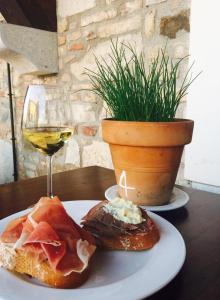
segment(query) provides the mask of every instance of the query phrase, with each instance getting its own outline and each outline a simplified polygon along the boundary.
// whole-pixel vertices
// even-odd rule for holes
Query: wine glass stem
[[[53,198],[52,187],[52,155],[48,155],[47,158],[47,196],[51,198]]]

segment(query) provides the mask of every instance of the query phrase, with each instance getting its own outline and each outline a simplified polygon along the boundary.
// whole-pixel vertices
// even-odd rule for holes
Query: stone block
[[[185,47],[185,42],[184,44],[180,44],[175,47],[174,52],[174,57],[178,59],[182,58],[188,55],[188,48]]]
[[[148,11],[145,17],[144,28],[145,36],[148,38],[152,37],[154,35],[155,29],[155,16],[156,12],[155,10],[152,10]]]
[[[151,5],[157,4],[168,1],[166,0],[145,0],[145,4],[146,6]]]
[[[25,160],[23,166],[24,164],[24,168],[27,170],[25,171],[29,170],[35,172],[37,168],[36,164],[33,163],[27,160]]]
[[[25,170],[26,177],[29,178],[33,178],[37,176],[37,172],[35,172],[31,170]]]
[[[29,156],[29,158],[30,162],[34,163],[36,166],[38,164],[40,160],[40,156],[41,154],[37,151],[32,151]]]
[[[102,108],[99,115],[99,119],[100,121],[106,118],[112,118],[112,116],[107,106],[106,101],[105,103],[103,100],[102,105],[103,103]]]
[[[121,6],[120,11],[122,16],[128,14],[132,13],[137,10],[141,8],[142,6],[143,1],[141,0],[133,0],[135,1],[130,1],[125,3]]]
[[[1,99],[0,100],[0,124],[1,122],[4,123],[11,121],[9,119],[10,115],[9,115],[10,113],[8,99],[3,99],[5,98]]]
[[[84,125],[79,125],[78,130],[78,134],[81,134],[85,136],[92,137],[96,136],[96,135],[98,131],[98,125],[90,125],[82,124]]]
[[[32,80],[32,84],[35,84],[40,85],[44,83],[44,81],[43,77],[37,77]],[[51,78],[53,78],[53,81],[56,80],[55,77],[52,76]],[[26,93],[25,89],[24,92]]]
[[[67,18],[62,18],[64,19],[58,19],[58,33],[62,33],[68,30],[68,23]]]
[[[50,77],[45,77],[43,82],[37,84],[43,84],[56,85],[58,81],[58,77],[56,76],[48,76]]]
[[[64,82],[70,82],[71,80],[71,75],[68,73],[64,73],[61,77],[61,81]]]
[[[86,122],[92,122],[96,121],[96,108],[93,104],[87,103],[76,103],[72,102],[71,109],[72,107],[71,113],[72,111],[72,120],[77,123]]]
[[[69,30],[71,31],[77,29],[78,25],[77,22],[71,20],[69,24]]]
[[[98,130],[98,132],[97,136],[102,139],[103,137],[102,132],[102,128],[101,123]]]
[[[22,96],[21,98],[17,98],[16,101],[16,111],[18,109],[23,110],[24,99]]]
[[[13,86],[17,86],[22,83],[22,79],[19,73],[15,70],[13,70],[13,77],[12,75]]]
[[[13,165],[12,146],[10,141],[0,139],[0,180],[0,184],[4,184],[4,183],[13,181]]]
[[[161,45],[157,45],[157,46],[150,47],[146,50],[146,54],[145,56],[149,63],[154,59],[156,58],[158,54],[161,49]]]
[[[114,35],[118,35],[123,33],[127,33],[130,31],[136,30],[140,29],[141,25],[141,16],[137,15],[136,15],[129,18],[115,22],[110,25],[108,24],[104,24],[99,26],[97,32],[98,37],[101,38],[106,38],[110,37]]]
[[[62,36],[58,36],[58,45],[60,46],[65,44],[66,42],[66,36],[64,35]]]
[[[98,103],[99,100],[97,95],[91,91],[80,91],[80,89],[82,88],[78,87],[77,91],[73,93],[70,94],[70,99],[74,101],[87,102]]]
[[[109,5],[114,2],[119,1],[117,0],[106,0],[106,4]]]
[[[79,31],[75,31],[73,32],[68,34],[67,37],[68,41],[71,41],[79,39],[81,36],[81,32]]]
[[[94,140],[91,145],[84,146],[82,154],[82,167],[91,166],[97,165],[95,166],[100,166],[108,168],[113,168],[110,151],[109,149],[109,145],[102,141],[98,141]]]
[[[77,59],[75,58],[77,57],[76,54],[74,54],[70,52],[69,54],[68,52],[68,55],[64,57],[63,61],[64,61],[65,64],[67,64]]]
[[[87,90],[91,90],[92,88],[92,87],[91,83],[87,82],[88,83],[82,83],[78,84],[80,83],[75,84],[73,83],[71,87],[71,90],[74,91]]]
[[[0,90],[0,98],[3,97],[7,96],[7,94],[4,90]]]
[[[58,50],[59,58],[62,57],[62,58],[66,56],[67,52],[67,50],[66,46],[63,46],[63,45],[59,47]]]
[[[7,139],[5,140],[11,139],[11,131],[10,124],[9,122],[5,123],[4,121],[4,123],[0,122],[0,138],[3,140]]]
[[[62,1],[58,1],[58,5],[57,9],[58,15],[62,16],[60,17],[65,17],[74,15],[85,11],[94,7],[95,7],[96,3],[96,1],[94,0],[88,0],[84,1],[80,0],[68,0]]]
[[[176,113],[176,118],[185,118],[185,112],[186,106],[186,102],[180,102],[179,106]]]
[[[79,146],[73,135],[73,137],[67,142],[67,143],[65,147],[65,164],[71,164],[78,167],[80,166],[80,151]]]
[[[72,43],[68,48],[69,51],[74,51],[83,50],[84,48],[84,44],[80,42],[78,43]]]
[[[35,78],[34,75],[29,74],[25,74],[22,76],[24,81],[26,82],[30,82],[31,84],[31,81]]]
[[[169,16],[161,18],[160,25],[160,34],[166,36],[167,36],[172,39],[176,38],[176,35],[179,30],[184,30],[188,32],[190,31],[189,14],[189,10],[183,10],[178,14],[173,16]]]
[[[91,30],[86,30],[83,34],[83,35],[86,39],[87,40],[92,40],[97,38],[96,32],[95,32]]]
[[[114,18],[117,14],[117,11],[114,9],[111,9],[107,10],[100,10],[99,12],[85,16],[84,15],[81,19],[81,26],[83,27],[88,25],[92,23],[95,23],[110,19]]]

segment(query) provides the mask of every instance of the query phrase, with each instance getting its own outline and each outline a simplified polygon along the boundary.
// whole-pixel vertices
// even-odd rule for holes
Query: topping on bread
[[[10,222],[2,234],[0,240],[0,265],[10,270],[14,270],[20,273],[25,273],[34,277],[54,287],[75,287],[83,283],[86,279],[88,275],[88,269],[89,261],[96,248],[94,238],[87,232],[75,223],[66,212],[58,197],[51,198],[42,197],[29,214],[14,220]]]
[[[114,216],[115,219],[131,224],[137,224],[141,223],[146,220],[144,218],[143,220],[141,209],[135,204],[131,201],[121,198],[117,197],[104,205],[104,210],[108,213]]]
[[[110,202],[106,200],[101,202],[92,208],[82,220],[83,228],[92,233],[95,238],[98,245],[104,248],[116,250],[145,250],[154,246],[159,239],[159,231],[154,223],[148,215],[146,211],[127,200],[120,201],[117,199]]]

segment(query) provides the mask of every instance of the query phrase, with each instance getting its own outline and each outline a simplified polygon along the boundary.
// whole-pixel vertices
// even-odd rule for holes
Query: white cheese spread
[[[132,202],[132,201],[117,197],[108,203],[104,206],[104,210],[108,213],[110,213],[115,219],[131,224],[137,224],[141,223],[146,220],[142,218],[142,214],[140,208]]]
[[[9,269],[9,270],[13,270],[15,266],[16,262],[16,252],[14,248],[13,249],[13,244],[8,244],[0,242],[0,267],[3,267]]]

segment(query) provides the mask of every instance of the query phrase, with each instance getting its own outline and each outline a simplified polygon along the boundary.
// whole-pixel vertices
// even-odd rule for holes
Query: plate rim
[[[186,248],[184,240],[181,234],[175,226],[164,218],[152,212],[149,212],[149,215],[156,223],[165,222],[170,228],[177,235],[176,238],[178,238],[178,243],[179,241],[181,245],[182,255],[181,260],[179,260],[178,267],[172,274],[167,277],[167,280],[162,283],[158,286],[153,289],[147,295],[145,289],[142,294],[138,294],[135,299],[139,299],[143,297],[148,297],[155,293],[161,289],[174,279],[181,269],[185,261],[186,255]],[[85,289],[90,290],[96,290],[100,291],[107,287],[112,286],[118,285],[119,283],[127,280],[129,281],[131,277],[135,277],[136,274],[144,270],[143,269],[142,267],[140,270],[129,276],[112,283],[107,284],[97,287],[89,287]],[[3,222],[4,223],[13,218],[18,216],[31,210],[30,208],[20,211],[8,216],[7,217],[0,220],[0,228]],[[102,200],[69,200],[71,201],[67,201],[63,202],[64,206],[67,206],[74,202],[75,203],[90,202],[95,202],[94,205]],[[9,298],[1,298],[1,291],[0,293],[0,299],[3,300],[10,300],[10,296]],[[122,299],[134,300],[134,298],[128,298],[126,295],[126,298],[119,298]],[[62,291],[68,291],[64,289],[55,290],[57,289],[53,289],[51,290]],[[12,298],[15,299],[19,299],[17,300],[23,299],[22,297],[18,295],[18,298]],[[44,289],[44,287],[40,286],[38,286],[34,288]],[[106,298],[106,300],[107,300],[111,298],[111,300],[113,295],[111,293],[110,298]],[[48,288],[45,291],[47,297]],[[70,289],[69,291],[75,291]],[[68,213],[68,206],[67,208],[66,207]],[[144,288],[145,284],[143,284]],[[81,298],[79,299],[83,299],[85,298]],[[94,299],[96,298],[92,298],[90,299]]]
[[[184,194],[185,199],[178,205],[174,206],[170,206],[169,207],[170,203],[164,205],[156,206],[152,206],[140,205],[141,207],[146,209],[149,211],[155,212],[170,211],[178,209],[185,206],[189,201],[190,199],[189,194],[181,189],[181,188],[175,186],[173,190],[175,191],[175,190],[182,193],[183,196]],[[109,187],[105,190],[105,198],[109,201],[111,201],[107,194],[110,190],[115,188],[119,185],[116,184]],[[174,203],[176,202],[175,200]]]

